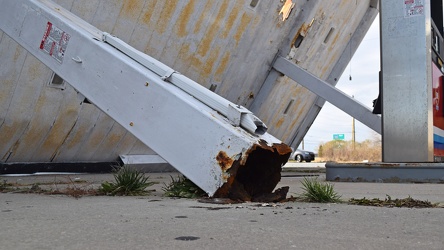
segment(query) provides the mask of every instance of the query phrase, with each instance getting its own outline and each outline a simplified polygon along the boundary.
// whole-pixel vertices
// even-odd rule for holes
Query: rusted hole
[[[284,144],[274,144],[270,147],[264,140],[260,142],[247,151],[243,161],[237,160],[233,162],[228,170],[230,176],[225,184],[215,193],[214,197],[225,197],[233,200],[248,201],[274,201],[279,197],[284,197],[288,191],[288,187],[284,187],[273,192],[276,186],[279,182],[281,178],[281,171],[282,167],[287,161],[292,151],[290,147]]]

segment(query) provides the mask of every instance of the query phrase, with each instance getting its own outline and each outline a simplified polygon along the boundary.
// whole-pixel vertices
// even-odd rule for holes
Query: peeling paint
[[[280,16],[282,13],[282,21],[285,21],[289,16],[291,12],[295,5],[296,4],[291,1],[293,0],[286,0],[285,4],[284,5],[279,13]]]

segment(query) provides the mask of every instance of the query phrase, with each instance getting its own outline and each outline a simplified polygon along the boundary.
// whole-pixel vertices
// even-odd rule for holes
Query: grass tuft
[[[304,192],[301,197],[306,201],[311,202],[318,202],[322,203],[337,202],[341,202],[341,196],[337,194],[334,190],[334,185],[329,183],[322,183],[317,180],[317,178],[304,178],[302,182]]]
[[[206,196],[206,193],[195,184],[187,178],[183,176],[178,176],[177,180],[170,176],[172,180],[170,184],[166,184],[164,185],[166,186],[161,189],[165,192],[164,196],[170,197],[189,198],[200,198]]]
[[[116,182],[112,183],[106,181],[101,184],[99,191],[104,194],[113,196],[118,195],[128,196],[145,195],[150,192],[145,189],[155,183],[149,181],[148,175],[147,177],[139,171],[123,167],[116,171],[113,175]]]

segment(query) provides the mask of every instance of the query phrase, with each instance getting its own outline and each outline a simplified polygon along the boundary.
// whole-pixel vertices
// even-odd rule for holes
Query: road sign
[[[333,140],[344,140],[345,139],[345,135],[343,134],[333,134]]]

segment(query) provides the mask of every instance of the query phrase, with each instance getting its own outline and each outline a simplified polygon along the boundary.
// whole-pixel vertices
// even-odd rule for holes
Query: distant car
[[[296,149],[293,153],[292,155],[292,159],[293,159],[297,162],[303,162],[301,161],[309,162],[313,161],[315,159],[315,155],[313,152],[301,150],[300,149]]]

